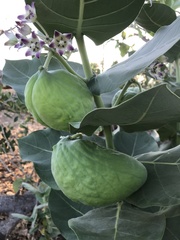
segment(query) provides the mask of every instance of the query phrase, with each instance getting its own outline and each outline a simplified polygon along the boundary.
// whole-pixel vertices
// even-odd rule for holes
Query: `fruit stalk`
[[[52,58],[53,54],[52,51],[49,51],[46,59],[43,66],[44,69],[48,70],[48,67]]]
[[[77,35],[76,38],[77,43],[83,65],[83,67],[87,81],[92,78],[93,74],[89,61],[86,49],[84,40],[83,35]],[[111,126],[104,126],[103,128],[105,136],[106,142],[106,147],[109,148],[114,149],[113,139],[112,135]],[[93,95],[95,103],[98,109],[99,108],[104,107],[104,104],[102,100],[101,96],[95,95]]]
[[[79,75],[75,72],[65,59],[57,53],[52,49],[48,47],[46,47],[44,48],[50,52],[51,51],[54,57],[64,66],[67,71],[76,76],[84,81],[84,79]]]

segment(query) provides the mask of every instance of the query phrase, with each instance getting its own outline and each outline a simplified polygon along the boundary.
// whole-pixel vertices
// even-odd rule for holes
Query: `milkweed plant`
[[[162,240],[179,239],[180,233],[179,223],[180,219],[180,162],[179,158],[180,152],[180,40],[180,19],[179,15],[180,1],[151,0],[153,1],[137,0],[118,1],[114,0],[39,0],[35,1],[25,0],[25,13],[17,16],[14,26],[9,29],[4,29],[3,34],[8,38],[4,45],[15,49],[19,52],[22,48],[26,49],[24,59],[18,60],[6,60],[3,70],[3,84],[8,85],[15,90],[19,98],[25,105],[36,121],[45,127],[41,130],[35,131],[25,137],[18,139],[19,148],[22,161],[26,162],[31,161],[42,183],[48,186],[48,195],[46,207],[50,213],[53,223],[64,239],[71,240],[97,240],[113,239],[134,240],[151,239]],[[126,57],[109,68],[97,74],[91,67],[88,54],[88,47],[85,37],[90,39],[97,46],[105,43],[125,32],[128,27],[134,28],[139,37],[146,40],[141,48],[132,52],[126,52]],[[80,55],[81,63],[70,61],[69,55],[76,53]],[[144,34],[151,36],[145,39]],[[109,52],[109,60],[113,56]],[[152,80],[154,84],[147,84]]]

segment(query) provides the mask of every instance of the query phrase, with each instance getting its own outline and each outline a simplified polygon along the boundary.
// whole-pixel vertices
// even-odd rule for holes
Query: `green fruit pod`
[[[121,100],[121,104],[122,103],[130,99],[135,96],[139,93],[140,93],[139,87],[129,87],[125,93],[124,94]],[[112,105],[113,107],[115,103],[119,97],[122,91],[122,89],[118,90],[120,91],[117,91],[112,100]]]
[[[46,71],[44,68],[33,75],[26,84],[24,93],[25,95],[25,103],[28,109],[36,120],[43,125],[47,126],[56,130],[62,130],[69,131],[69,122],[77,122],[81,121],[84,116],[89,112],[93,110],[94,106],[94,102],[93,97],[88,88],[85,82],[76,76],[64,70]]]
[[[63,137],[53,148],[51,164],[52,173],[57,184],[61,190],[67,197],[76,202],[80,202],[86,205],[97,207],[102,206],[109,205],[125,199],[140,188],[145,182],[147,178],[147,171],[143,164],[142,164],[134,158],[111,149],[107,149],[87,140],[78,139],[72,140],[67,137]]]
[[[47,125],[41,120],[41,119],[34,108],[33,104],[32,99],[33,88],[35,83],[38,78],[39,74],[39,72],[36,72],[29,80],[26,85],[24,93],[25,97],[25,104],[27,108],[32,114],[35,119],[40,123],[45,126]]]

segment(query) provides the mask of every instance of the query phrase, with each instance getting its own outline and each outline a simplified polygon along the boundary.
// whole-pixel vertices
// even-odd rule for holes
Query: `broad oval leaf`
[[[37,12],[38,20],[46,30],[51,37],[53,36],[54,30],[67,33],[67,32],[72,33],[76,36],[85,35],[95,42],[97,45],[102,43],[120,32],[131,24],[137,16],[145,0],[123,0],[119,1],[115,0],[72,0],[36,0],[35,5]],[[26,0],[26,3],[31,4],[34,0]]]
[[[179,192],[180,186],[180,157],[179,159],[180,145],[169,150],[164,151],[160,152],[153,152],[147,153],[137,156],[136,155],[137,161],[138,160],[144,164],[148,172],[148,177],[146,182],[137,192],[130,196],[127,200],[128,202],[137,206],[143,208],[154,206],[166,207],[180,204],[180,190]]]
[[[82,216],[87,212],[93,208],[89,207],[83,205],[79,203],[76,203],[67,198],[61,191],[57,191],[52,189],[49,196],[49,203],[48,203],[52,218],[54,223],[61,233],[66,239],[67,240],[77,240],[77,238],[73,232],[69,227],[68,224],[68,220],[72,218],[76,218],[77,217]]]
[[[144,239],[149,240],[155,239],[157,240],[161,240],[165,229],[165,218],[163,215],[159,215],[146,212],[132,206],[126,203],[117,203],[119,204],[106,207],[95,209],[88,212],[84,215],[80,217],[71,219],[69,221],[69,225],[73,230],[76,234],[79,240],[111,240],[109,239],[117,240],[121,239],[130,240],[140,240]]]
[[[163,84],[145,91],[137,95],[125,102],[116,107],[110,108],[102,108],[96,109],[86,115],[80,124],[74,124],[74,129],[71,125],[71,130],[75,132],[81,131],[86,133],[87,129],[90,133],[90,129],[94,130],[95,127],[111,125],[118,125],[124,128],[127,132],[142,131],[158,128],[170,122],[180,121],[180,98],[168,89],[166,85]],[[93,126],[89,129],[88,126]]]
[[[158,3],[153,3],[151,7],[149,4],[145,4],[141,10],[141,11],[137,18],[136,17],[136,22],[141,26],[147,30],[154,32],[155,32],[162,26],[164,26],[172,23],[176,18],[176,13],[173,9],[168,6],[164,4]],[[180,50],[180,41],[178,41],[173,47],[168,50],[165,54],[169,59],[168,60],[172,62],[174,60],[178,57]],[[158,13],[162,12],[161,13],[161,14]]]
[[[180,220],[180,216],[177,217],[171,218],[170,218],[166,220],[166,227],[164,235],[162,239],[163,240],[178,240],[180,235],[180,229],[179,224]]]
[[[148,42],[140,49],[133,54],[126,60],[120,63],[115,65],[89,82],[89,86],[92,92],[96,95],[103,93],[112,91],[122,85],[127,81],[139,73],[153,62],[157,58],[167,52],[180,38],[180,30],[179,32],[180,24],[180,17],[178,17],[173,23],[167,26],[164,26],[159,29],[154,36],[153,39]]]
[[[37,173],[41,179],[43,181],[52,188],[56,189],[60,189],[59,188],[56,183],[51,172],[51,162],[52,148],[59,140],[61,135],[62,136],[67,135],[67,133],[65,132],[56,131],[48,128],[49,129],[39,130],[34,132],[25,137],[22,138],[18,140],[21,158],[25,161],[30,161],[34,163],[34,166]]]
[[[147,30],[154,32],[156,32],[160,27],[171,24],[176,18],[176,12],[171,8],[165,4],[154,2],[152,5],[148,4],[144,4],[140,12],[140,13],[136,19],[136,21],[139,25]]]
[[[152,136],[146,132],[140,132],[128,133],[124,131],[120,130],[115,134],[113,138],[114,142],[114,145],[116,149],[117,150],[124,153],[129,155],[134,156],[145,153],[153,151],[154,152],[159,150],[158,144]]]

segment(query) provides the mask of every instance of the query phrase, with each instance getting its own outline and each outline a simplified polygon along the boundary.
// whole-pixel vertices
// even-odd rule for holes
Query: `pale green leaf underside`
[[[158,215],[142,211],[124,203],[123,204],[119,204],[107,207],[100,208],[92,210],[80,217],[71,219],[69,221],[69,225],[73,230],[76,234],[79,240],[110,240],[108,239],[117,240],[121,239],[130,240],[140,240],[144,239],[149,240],[155,239],[157,240],[161,240],[164,232],[165,226],[165,217],[162,215]]]
[[[178,17],[173,23],[167,26],[162,27],[157,31],[152,40],[148,42],[140,49],[132,55],[126,60],[114,66],[103,73],[98,75],[96,79],[92,80],[89,85],[92,91],[97,95],[103,93],[112,91],[122,85],[136,75],[142,71],[148,66],[157,58],[167,52],[180,38],[180,17]]]

